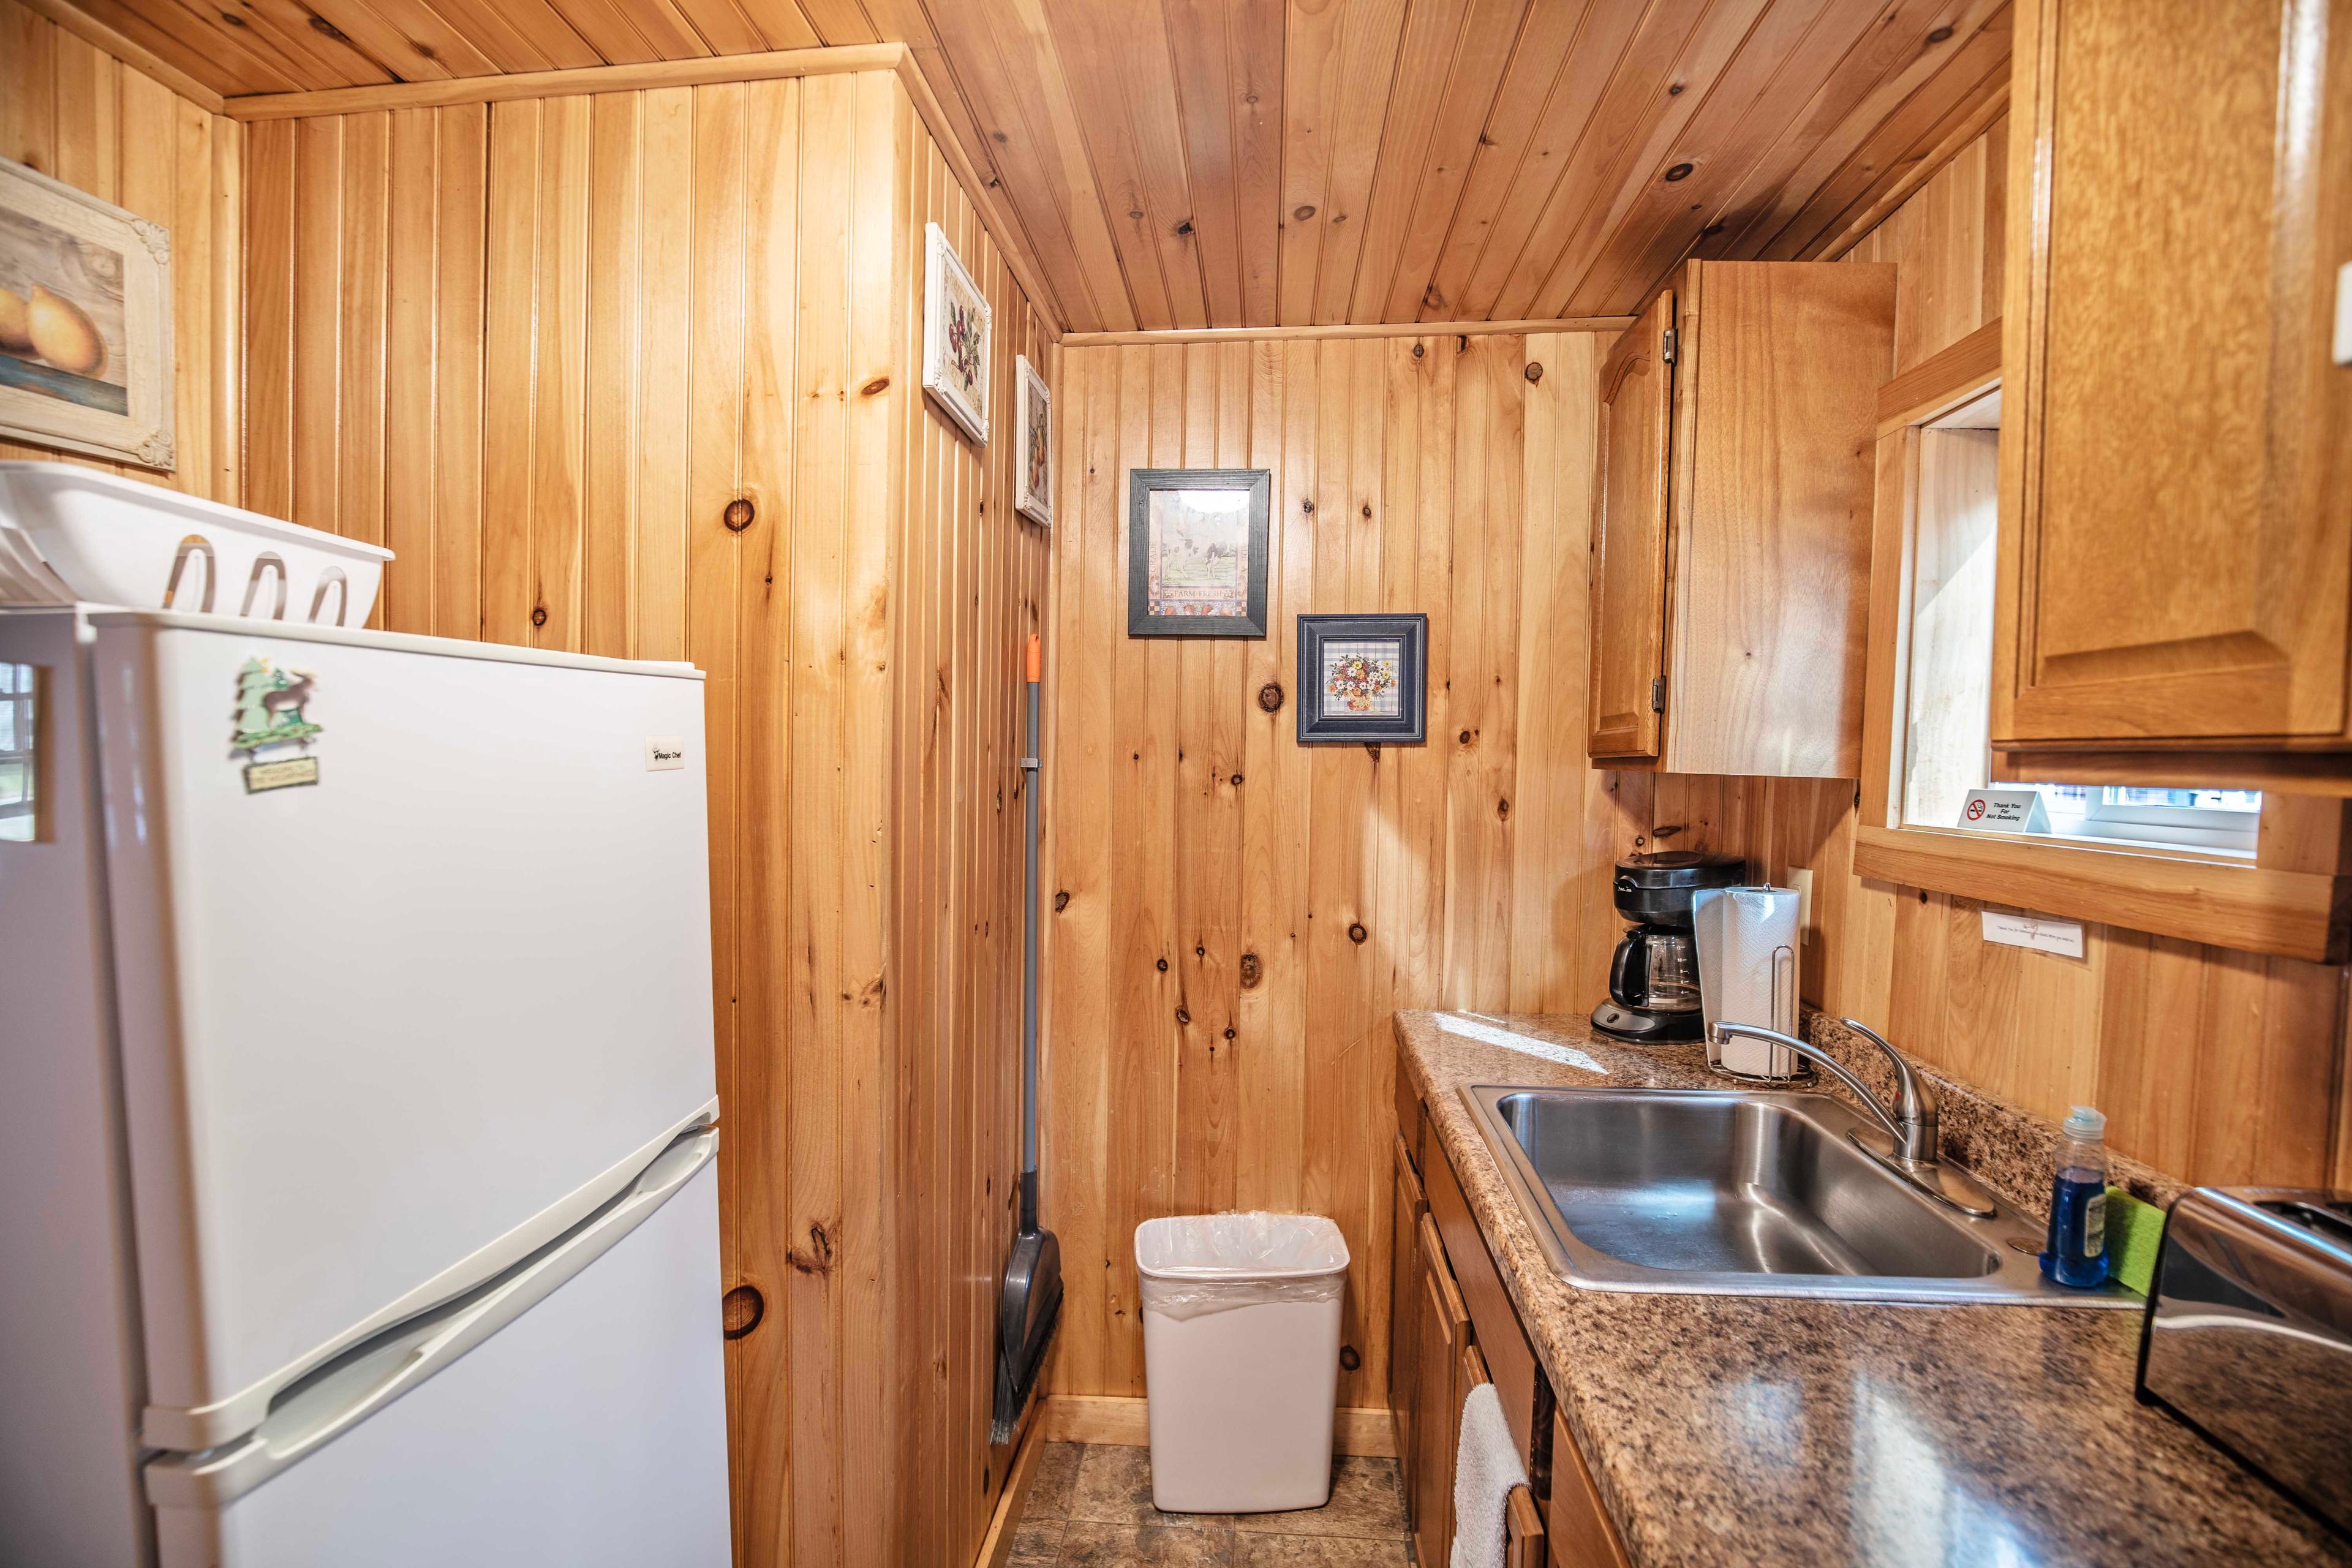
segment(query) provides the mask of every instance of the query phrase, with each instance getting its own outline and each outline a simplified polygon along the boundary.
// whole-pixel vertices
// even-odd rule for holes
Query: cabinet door
[[[1462,1391],[1457,1387],[1459,1353],[1466,1343],[1467,1315],[1452,1280],[1434,1226],[1424,1215],[1419,1227],[1419,1266],[1416,1271],[1423,1295],[1417,1310],[1419,1333],[1415,1344],[1416,1391],[1412,1421],[1414,1453],[1412,1461],[1412,1526],[1418,1563],[1444,1563],[1451,1552],[1454,1446],[1459,1425]]]
[[[1561,1414],[1554,1413],[1550,1501],[1548,1526],[1551,1568],[1627,1568],[1627,1559],[1600,1499],[1587,1468]]]
[[[1514,1487],[1507,1496],[1505,1519],[1506,1530],[1505,1568],[1548,1568],[1549,1561],[1542,1519],[1527,1487]]]
[[[1410,1520],[1413,1499],[1414,1456],[1412,1413],[1416,1384],[1419,1319],[1423,1293],[1418,1264],[1418,1227],[1426,1205],[1402,1132],[1393,1140],[1392,1247],[1390,1308],[1389,1401],[1400,1464],[1400,1480]]]
[[[1591,638],[1588,750],[1593,757],[1656,757],[1660,744],[1660,715],[1654,695],[1663,678],[1674,366],[1667,358],[1666,334],[1675,322],[1675,296],[1671,289],[1662,294],[1612,347],[1601,374],[1590,586]]]
[[[1992,743],[2341,736],[2346,731],[2347,617],[2352,578],[2352,374],[2329,363],[2336,270],[2352,248],[2352,0],[2210,0],[2152,6],[2144,0],[2019,0],[2003,357],[2011,384],[2004,414]]]

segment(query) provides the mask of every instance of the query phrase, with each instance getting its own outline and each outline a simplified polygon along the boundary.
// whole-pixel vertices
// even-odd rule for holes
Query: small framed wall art
[[[1270,470],[1236,469],[1138,469],[1129,473],[1129,637],[1183,637],[1256,639],[1266,637]]]
[[[939,224],[926,225],[927,241],[923,388],[942,411],[976,443],[986,445],[989,432],[989,365],[991,362],[992,315],[989,302],[966,270]]]
[[[1044,379],[1025,355],[1016,355],[1016,510],[1043,527],[1052,525],[1051,394]]]
[[[9,160],[0,159],[0,437],[165,470],[174,466],[171,238],[169,229]]]
[[[1425,740],[1427,616],[1423,614],[1402,615],[1302,615],[1297,617],[1297,743],[1304,744],[1380,742],[1419,743]]]

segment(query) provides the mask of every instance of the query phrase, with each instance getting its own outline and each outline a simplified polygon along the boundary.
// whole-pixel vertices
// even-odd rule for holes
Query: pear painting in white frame
[[[21,164],[0,157],[0,437],[170,471],[174,467],[171,235],[168,228]]]
[[[1025,355],[1017,355],[1015,385],[1017,412],[1015,457],[1017,511],[1041,526],[1051,527],[1053,521],[1051,428],[1051,394],[1044,379]]]
[[[976,443],[987,443],[989,425],[989,370],[992,329],[991,305],[964,268],[940,226],[928,224],[922,388],[940,408]]]

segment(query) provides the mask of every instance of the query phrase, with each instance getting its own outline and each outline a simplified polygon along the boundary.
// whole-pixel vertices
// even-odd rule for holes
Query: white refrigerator
[[[0,610],[0,1567],[341,1568],[533,1563],[720,1568],[730,1556],[719,1292],[702,688],[693,668],[220,616],[71,606]]]

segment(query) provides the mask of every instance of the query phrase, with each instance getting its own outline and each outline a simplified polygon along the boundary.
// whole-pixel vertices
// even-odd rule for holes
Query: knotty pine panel
[[[73,462],[232,504],[241,500],[240,388],[237,354],[245,126],[210,111],[14,0],[0,0],[0,154],[170,228],[172,243],[175,468],[168,473],[17,442],[0,441],[0,458]]]
[[[997,1279],[1011,1241],[1018,1158],[1023,639],[1042,626],[1047,539],[1012,512],[1013,355],[1055,374],[1040,322],[890,72],[383,111],[256,125],[247,168],[247,365],[257,395],[244,451],[270,510],[395,547],[378,615],[385,626],[625,657],[689,659],[706,671],[724,1285],[759,1291],[766,1317],[727,1350],[738,1561],[763,1565],[969,1561],[984,1535],[1012,1452],[988,1447]],[[943,225],[997,312],[992,442],[975,448],[919,393],[924,223]],[[753,510],[740,531],[724,521],[734,500]]]
[[[1064,1246],[1067,1283],[1057,1391],[1129,1395],[1144,1392],[1131,1232],[1149,1216],[1233,1207],[1306,1208],[1339,1220],[1353,1258],[1341,1335],[1359,1363],[1340,1374],[1342,1405],[1377,1405],[1385,1384],[1392,1011],[1402,1006],[1559,1011],[1591,1004],[1570,956],[1599,942],[1616,820],[1612,781],[1582,766],[1583,545],[1596,340],[1563,336],[1297,341],[1065,350],[1052,681],[1046,1211]],[[1259,642],[1127,637],[1126,475],[1132,467],[1262,467],[1273,471],[1268,638]],[[1296,615],[1370,608],[1430,615],[1429,744],[1301,748],[1296,744]],[[1270,682],[1285,695],[1273,714],[1257,699]]]

